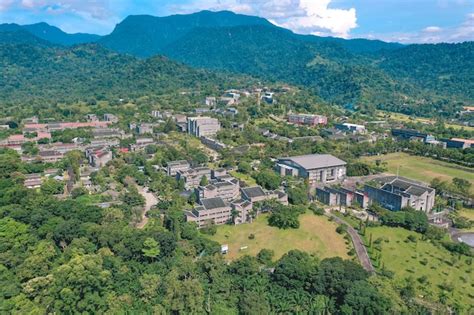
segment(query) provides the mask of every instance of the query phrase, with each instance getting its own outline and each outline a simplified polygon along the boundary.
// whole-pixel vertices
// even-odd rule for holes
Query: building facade
[[[320,115],[304,114],[291,114],[289,115],[288,116],[288,122],[291,123],[301,125],[315,126],[318,125],[326,125],[327,123],[327,117],[325,116]]]
[[[187,120],[187,129],[188,133],[193,135],[197,137],[203,137],[214,136],[220,129],[220,124],[218,120],[214,118],[208,117],[188,117]]]
[[[334,182],[344,179],[346,175],[346,162],[343,161],[329,154],[314,154],[312,155],[307,155],[283,158],[278,159],[276,166],[277,170],[281,176],[294,176],[301,177],[308,180],[310,184]]]
[[[421,183],[417,182],[401,177],[390,176],[379,179],[373,183],[365,185],[365,191],[369,198],[371,203],[376,203],[389,210],[394,211],[399,211],[406,207],[410,207],[416,210],[430,213],[435,203],[435,189],[427,186]]]

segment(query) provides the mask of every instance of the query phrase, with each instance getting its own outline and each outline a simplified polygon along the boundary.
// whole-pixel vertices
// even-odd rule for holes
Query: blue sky
[[[59,27],[68,32],[86,32],[100,34],[109,34],[115,25],[128,15],[135,14],[147,14],[161,16],[179,13],[189,13],[204,9],[217,10],[230,10],[240,13],[265,17],[274,23],[300,33],[350,38],[363,37],[408,43],[417,42],[423,43],[434,42],[455,42],[474,40],[474,0],[153,0],[0,0],[0,23],[12,23],[27,24],[43,21]]]

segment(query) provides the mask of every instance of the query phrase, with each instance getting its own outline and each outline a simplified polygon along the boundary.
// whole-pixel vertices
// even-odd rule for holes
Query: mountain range
[[[196,68],[203,68],[253,76],[267,81],[282,81],[309,89],[329,103],[366,110],[377,108],[419,115],[452,115],[461,106],[474,101],[474,43],[423,45],[404,45],[364,39],[345,39],[307,35],[299,35],[277,26],[262,18],[237,14],[227,11],[217,12],[203,11],[194,14],[157,17],[144,15],[130,16],[117,25],[111,34],[101,37],[89,34],[68,34],[55,27],[42,23],[23,26],[12,24],[0,24],[0,52],[6,44],[11,49],[25,49],[25,45],[47,47],[51,53],[79,48],[60,47],[89,43],[96,43],[93,47],[101,46],[121,54],[132,55],[134,62],[160,55]]]

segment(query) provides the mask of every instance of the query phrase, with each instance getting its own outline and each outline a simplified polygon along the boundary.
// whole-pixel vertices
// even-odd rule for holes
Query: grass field
[[[321,216],[317,216],[311,213],[307,213],[300,216],[300,228],[284,230],[268,226],[267,221],[267,215],[261,215],[252,223],[234,226],[228,225],[219,226],[216,235],[210,237],[221,244],[229,244],[229,252],[226,258],[235,259],[244,255],[251,255],[255,256],[262,248],[272,249],[275,253],[274,259],[278,259],[284,254],[293,249],[298,249],[313,254],[322,259],[322,258],[338,256],[344,258],[348,258],[347,252],[351,248],[346,245],[346,241],[343,236],[335,232],[337,224],[329,221],[326,217]],[[249,239],[249,234],[255,234],[254,240]],[[248,249],[240,251],[240,247],[248,246]]]
[[[402,284],[407,277],[412,277],[415,281],[417,292],[432,301],[438,301],[442,286],[451,289],[445,290],[448,300],[452,303],[447,303],[453,305],[456,301],[466,307],[474,305],[474,270],[473,266],[467,263],[468,258],[464,256],[453,255],[443,248],[438,247],[427,241],[420,241],[421,235],[401,228],[379,227],[368,228],[366,232],[366,240],[371,233],[373,242],[379,238],[385,239],[381,243],[381,256],[380,263],[374,262],[374,265],[379,268],[383,265],[389,270],[395,273],[395,282]],[[419,240],[415,243],[410,241],[406,242],[408,235],[414,235]],[[373,255],[380,252],[374,248],[368,250]],[[427,283],[417,280],[424,275],[426,277]],[[461,313],[469,314],[468,309]]]
[[[440,178],[449,182],[455,177],[467,179],[474,185],[474,173],[471,169],[454,164],[418,156],[412,156],[405,153],[394,153],[382,156],[375,156],[363,158],[364,161],[373,162],[376,160],[381,160],[387,162],[388,173],[396,174],[399,167],[400,175],[401,176],[428,183],[435,178]],[[470,192],[474,192],[474,187],[472,187]]]
[[[424,123],[433,124],[436,122],[427,118],[415,117],[414,117],[400,113],[389,112],[383,111],[378,111],[378,116],[380,119],[384,119],[386,115],[389,115],[390,119],[401,122],[419,122]],[[474,127],[458,125],[456,124],[445,124],[446,129],[447,128],[460,129],[464,128],[466,130],[470,131],[474,131]]]

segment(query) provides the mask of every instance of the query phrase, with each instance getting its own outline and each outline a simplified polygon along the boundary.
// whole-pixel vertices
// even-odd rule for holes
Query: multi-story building
[[[240,194],[240,187],[239,182],[236,178],[231,180],[212,180],[211,184],[204,186],[199,186],[196,190],[199,200],[203,199],[219,197],[226,201],[230,201],[239,198]]]
[[[211,138],[205,137],[201,137],[200,139],[202,144],[203,144],[211,149],[216,151],[220,151],[228,147],[223,143],[222,143],[217,140]]]
[[[138,125],[136,129],[139,135],[147,134],[153,134],[153,129],[155,125],[154,124],[142,123]]]
[[[199,206],[195,207],[192,211],[186,213],[186,218],[188,222],[196,222],[199,228],[205,227],[210,224],[214,224],[218,225],[225,224],[232,220],[232,207],[221,198],[211,198],[207,199],[202,199]]]
[[[392,136],[393,136],[402,140],[409,140],[414,141],[412,140],[426,142],[432,140],[430,136],[426,133],[420,132],[416,130],[412,129],[393,129],[391,130]]]
[[[190,165],[188,161],[184,160],[181,160],[177,161],[167,162],[167,175],[170,176],[176,176],[178,171],[186,171],[190,169]]]
[[[288,116],[288,122],[291,123],[301,125],[315,126],[318,125],[326,125],[327,123],[327,117],[325,116],[320,115],[304,114],[291,114],[289,115]]]
[[[137,140],[136,138],[136,143],[130,145],[130,151],[134,152],[137,151],[145,149],[148,145],[154,144],[155,142],[153,138],[138,138]]]
[[[112,160],[113,156],[111,151],[110,151],[106,148],[102,148],[100,149],[87,149],[86,152],[86,156],[88,159],[91,166],[96,167],[101,167],[105,166],[108,162]]]
[[[40,131],[49,132],[57,130],[75,129],[80,128],[107,128],[110,122],[93,121],[91,122],[63,122],[44,124],[35,123],[31,124],[25,124],[24,129],[25,132],[36,132]]]
[[[116,138],[121,139],[124,137],[124,133],[119,129],[115,128],[99,128],[97,129],[93,129],[92,132],[93,137],[96,139]]]
[[[213,136],[220,130],[220,124],[218,120],[214,118],[206,117],[188,117],[187,120],[187,129],[188,133],[198,137],[202,137]]]
[[[370,203],[376,203],[389,210],[394,211],[398,211],[406,207],[410,207],[416,210],[422,211],[427,213],[431,211],[434,206],[435,200],[435,189],[427,186],[425,184],[413,181],[406,178],[395,176],[390,176],[388,177],[380,178],[373,182],[365,184],[365,192],[369,198]]]
[[[365,133],[366,131],[366,127],[362,125],[355,124],[349,123],[343,123],[341,124],[335,124],[335,128],[345,132],[358,133]]]
[[[304,178],[308,180],[310,184],[334,182],[344,179],[346,175],[346,162],[343,161],[329,154],[314,154],[312,155],[306,155],[284,158],[280,158],[277,163],[276,167],[281,176],[296,176]]]
[[[241,193],[242,199],[247,200],[253,203],[258,202],[269,200],[276,200],[283,204],[288,204],[288,198],[286,194],[280,191],[267,191],[263,190],[261,186],[255,186],[249,187],[241,188]]]
[[[185,185],[185,189],[190,190],[188,189],[193,189],[199,186],[203,177],[206,177],[209,182],[211,179],[211,172],[210,168],[206,167],[195,167],[197,168],[192,168],[185,170],[178,170],[176,176],[178,180],[183,180]]]
[[[474,139],[469,139],[451,138],[453,139],[445,140],[447,149],[448,148],[455,148],[462,149],[473,148],[474,146]]]
[[[363,208],[367,208],[369,203],[369,199],[367,195],[363,192],[356,190],[352,190],[340,187],[332,187],[327,186],[320,188],[316,188],[316,197],[318,201],[327,205],[332,206],[352,206],[357,204]]]
[[[211,107],[213,107],[217,105],[217,101],[216,97],[206,97],[205,100],[205,105]]]
[[[242,199],[237,199],[231,203],[231,206],[232,210],[235,214],[233,223],[236,224],[241,224],[250,221],[250,216],[253,209],[253,205],[250,201]]]
[[[107,113],[105,114],[104,115],[104,121],[113,123],[117,123],[119,120],[117,116],[113,114]]]

